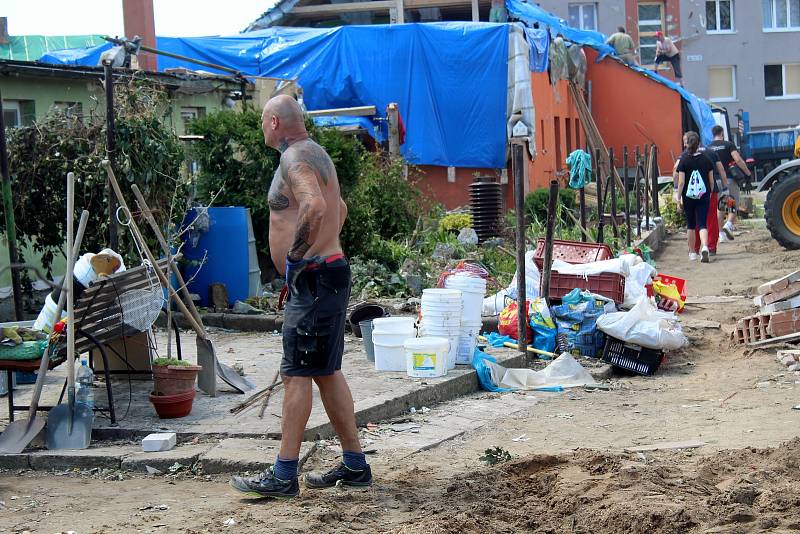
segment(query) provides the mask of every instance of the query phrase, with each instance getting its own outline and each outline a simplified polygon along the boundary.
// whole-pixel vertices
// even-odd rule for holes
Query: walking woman
[[[695,228],[699,229],[701,262],[709,263],[708,232],[706,223],[710,202],[710,194],[713,175],[714,165],[708,157],[699,150],[700,139],[698,133],[690,131],[684,134],[683,140],[686,151],[681,157],[677,167],[678,173],[678,190],[680,194],[677,200],[679,205],[685,213],[687,224],[687,241],[690,261],[696,261],[698,256],[695,252]]]

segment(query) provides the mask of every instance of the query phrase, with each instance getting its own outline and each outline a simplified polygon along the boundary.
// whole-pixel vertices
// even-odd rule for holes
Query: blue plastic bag
[[[544,351],[550,352],[554,352],[556,347],[556,342],[557,328],[551,316],[550,311],[545,300],[540,298],[534,298],[530,305],[529,314],[529,320],[533,333],[533,339],[532,344],[534,348]]]
[[[487,391],[494,392],[499,392],[512,391],[512,389],[498,387],[492,379],[491,368],[486,364],[486,360],[496,363],[496,359],[493,357],[486,354],[476,347],[473,354],[472,363],[472,367],[476,370],[479,382],[482,388]]]
[[[574,355],[593,357],[599,356],[604,344],[604,335],[596,326],[597,319],[606,312],[591,293],[575,289],[562,299],[562,304],[551,309],[557,328],[557,333],[566,339],[567,351]]]

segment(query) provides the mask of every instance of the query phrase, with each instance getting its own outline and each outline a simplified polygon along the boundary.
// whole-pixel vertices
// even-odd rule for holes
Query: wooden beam
[[[358,12],[383,11],[387,11],[397,5],[397,0],[378,0],[376,1],[371,1],[353,2],[337,4],[326,4],[307,6],[301,6],[293,8],[290,12],[292,15],[299,16],[347,13]]]
[[[471,0],[472,18],[472,22],[476,22],[480,21],[479,2],[479,0]]]
[[[364,106],[344,108],[338,108],[322,110],[314,110],[307,113],[310,117],[327,116],[374,116],[376,113],[376,108],[373,104],[372,106]]]
[[[404,23],[404,0],[396,0],[396,21],[399,25]]]

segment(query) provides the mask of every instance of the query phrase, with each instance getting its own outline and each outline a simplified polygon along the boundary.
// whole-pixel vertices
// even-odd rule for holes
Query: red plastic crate
[[[605,273],[585,276],[558,273],[552,270],[550,281],[550,299],[560,299],[574,289],[577,288],[610,298],[619,305],[624,301],[625,278],[621,274]]]
[[[553,260],[561,260],[571,264],[579,264],[590,263],[603,260],[612,259],[613,255],[611,248],[607,244],[585,243],[579,241],[557,240],[553,240]],[[543,271],[544,261],[544,250],[545,238],[539,238],[534,254],[534,261],[540,271]]]

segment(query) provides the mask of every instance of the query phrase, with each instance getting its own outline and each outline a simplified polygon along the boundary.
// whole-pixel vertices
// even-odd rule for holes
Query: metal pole
[[[650,145],[646,145],[645,155],[643,153],[644,161],[643,171],[644,185],[644,203],[645,227],[649,232],[650,220],[650,185],[649,174],[651,173],[652,165],[648,158],[650,154]]]
[[[559,185],[557,180],[551,180],[549,190],[548,207],[543,270],[542,277],[542,288],[541,295],[549,304],[550,296],[550,289],[552,262],[553,244],[555,222],[557,206]]]
[[[661,217],[658,195],[659,183],[658,185],[659,171],[657,158],[658,156],[658,150],[656,145],[652,145],[651,149],[652,157],[652,195],[653,211],[656,216]]]
[[[106,103],[107,145],[107,158],[114,167],[116,150],[115,141],[114,91],[113,88],[113,71],[111,62],[107,61],[103,63],[104,69],[104,76]],[[110,184],[107,180],[108,217],[109,219],[109,247],[113,250],[118,250],[118,228],[116,214],[118,203]]]
[[[5,215],[6,234],[8,242],[10,264],[13,265],[10,269],[14,302],[15,320],[20,321],[24,320],[23,313],[24,313],[19,271],[13,266],[19,263],[16,239],[16,233],[13,202],[9,169],[2,101],[2,97],[0,93],[0,174],[2,174],[2,181],[3,203]],[[12,385],[10,380],[8,386],[10,392]]]
[[[597,194],[598,220],[598,232],[596,242],[600,243],[604,242],[603,236],[604,226],[604,209],[602,176],[599,168],[600,160],[600,148],[595,148],[595,159]]]
[[[635,158],[634,165],[635,163],[634,176],[635,180],[634,189],[636,205],[637,238],[641,239],[641,207],[640,184],[640,148],[637,144],[635,152]]]
[[[609,192],[611,199],[611,216],[613,223],[613,234],[616,239],[619,235],[618,234],[619,231],[616,222],[617,212],[616,181],[613,171],[615,167],[614,160],[614,153],[613,148],[609,148],[608,153],[611,169],[611,174],[608,181],[609,183]]]
[[[527,337],[526,280],[525,274],[526,270],[525,259],[526,248],[525,233],[526,229],[524,207],[525,188],[524,179],[524,160],[523,145],[519,143],[512,143],[512,163],[514,179],[515,208],[516,212],[516,253],[518,320],[518,343],[519,351],[523,354],[527,354]]]
[[[623,148],[623,178],[624,200],[624,204],[626,227],[626,247],[629,247],[631,243],[630,212],[630,200],[629,196],[630,190],[629,184],[628,163],[629,154],[627,144]]]

